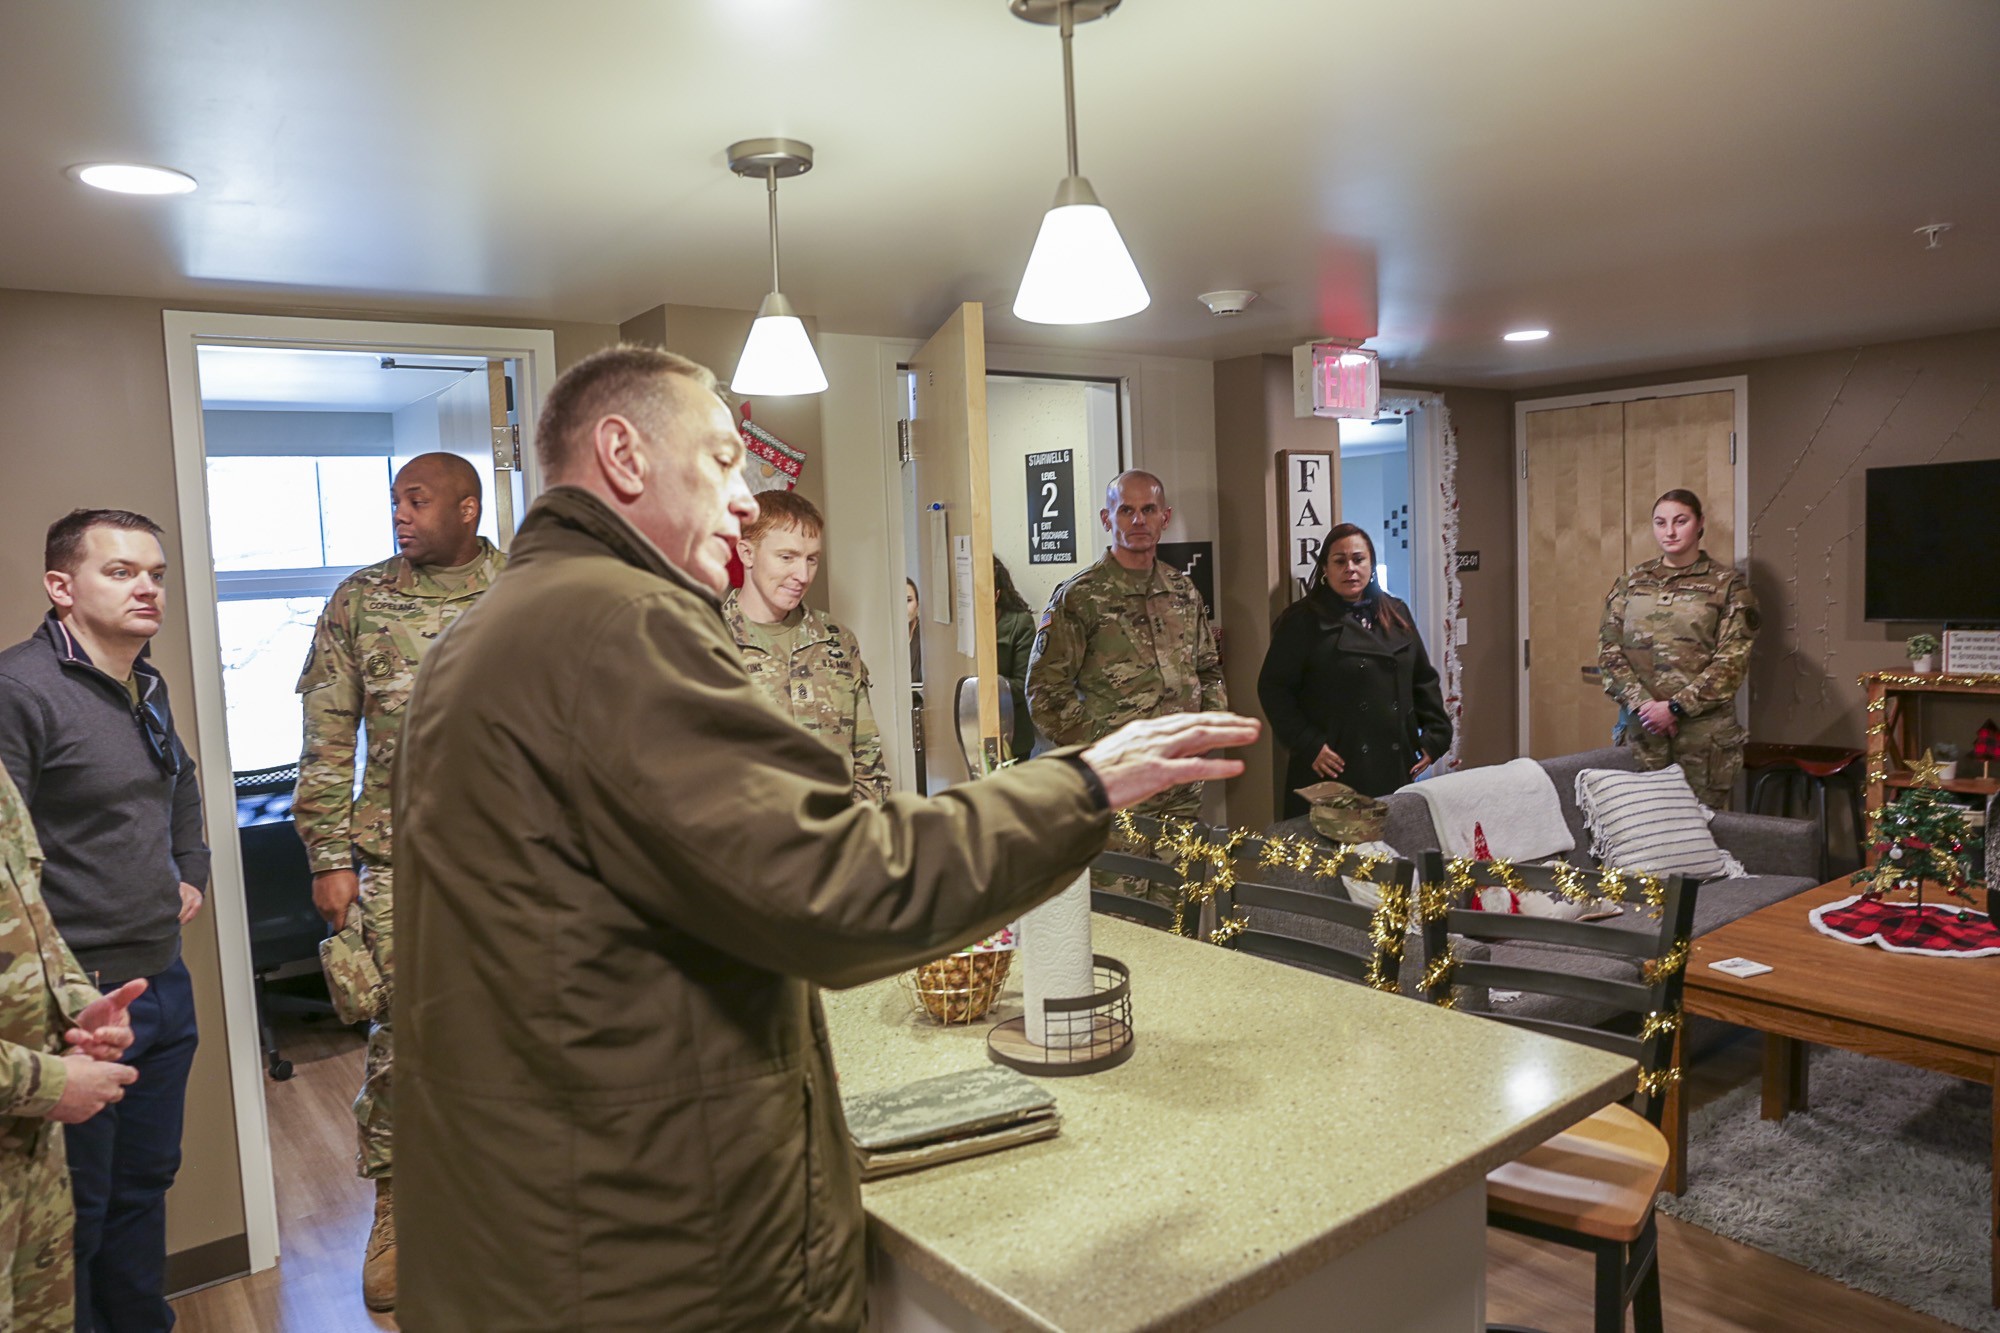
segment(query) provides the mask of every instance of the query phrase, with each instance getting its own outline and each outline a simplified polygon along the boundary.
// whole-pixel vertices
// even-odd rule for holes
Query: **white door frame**
[[[163,314],[181,544],[180,570],[193,665],[193,695],[199,727],[197,761],[209,778],[204,814],[213,863],[209,902],[215,916],[244,1212],[251,1272],[270,1268],[278,1258],[278,1227],[261,1051],[235,814],[226,779],[230,766],[205,477],[205,449],[196,347],[202,343],[414,354],[442,354],[514,359],[518,363],[517,399],[522,425],[524,491],[530,500],[540,489],[533,448],[535,409],[557,374],[552,331],[167,310]]]
[[[1516,402],[1514,412],[1515,478],[1527,480],[1526,421],[1530,412],[1598,404],[1622,403],[1651,398],[1686,396],[1727,390],[1733,392],[1735,450],[1733,522],[1737,545],[1734,567],[1749,576],[1748,375],[1740,375]],[[1528,561],[1528,485],[1516,486],[1516,568],[1517,642],[1526,644],[1529,636]],[[1514,652],[1517,672],[1517,747],[1519,754],[1529,754],[1530,720],[1529,678],[1523,652]],[[1736,699],[1737,721],[1748,726],[1749,690],[1740,689]]]
[[[1001,344],[987,345],[987,372],[1089,378],[1118,384],[1123,422],[1116,467],[1136,466],[1143,394],[1139,390],[1145,367],[1135,358],[1106,354],[1079,353]],[[892,517],[885,527],[895,606],[894,624],[902,625],[902,572],[906,567],[901,466],[895,460],[895,421],[907,411],[897,392],[900,369],[922,346],[921,341],[882,339],[875,344],[876,402],[889,406],[882,422],[888,462],[882,478],[885,513]],[[913,790],[908,764],[912,740],[906,706],[875,710],[890,769],[899,790]],[[912,688],[907,653],[892,654],[887,676],[892,699],[908,700]],[[1090,516],[1080,503],[1077,517],[1080,530]],[[1092,458],[1093,472],[1103,466],[1104,459]]]
[[[1453,683],[1446,657],[1456,664],[1461,656],[1456,640],[1456,608],[1452,603],[1448,565],[1456,556],[1443,545],[1446,422],[1449,416],[1442,393],[1383,388],[1378,408],[1404,416],[1411,480],[1413,532],[1421,535],[1412,545],[1412,588],[1421,588],[1423,612],[1419,632],[1447,686]],[[1461,742],[1461,718],[1453,717],[1453,740],[1439,773],[1454,767]]]

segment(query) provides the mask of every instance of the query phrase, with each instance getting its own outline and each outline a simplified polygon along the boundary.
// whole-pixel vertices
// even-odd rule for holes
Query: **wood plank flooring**
[[[392,1316],[369,1313],[360,1298],[360,1264],[373,1210],[373,1185],[355,1176],[355,1125],[350,1107],[362,1077],[363,1045],[361,1037],[326,1020],[314,1023],[279,1020],[279,1047],[294,1064],[294,1077],[284,1082],[264,1081],[274,1156],[281,1258],[277,1266],[260,1274],[199,1290],[174,1302],[180,1333],[365,1333],[398,1327]]]
[[[282,1260],[268,1272],[198,1291],[175,1302],[181,1333],[364,1333],[397,1327],[392,1317],[369,1314],[359,1296],[359,1266],[372,1208],[372,1189],[353,1175],[354,1131],[349,1107],[361,1073],[360,1038],[328,1025],[284,1024],[279,1035],[297,1071],[288,1083],[267,1083],[276,1168]],[[1850,1333],[1953,1333],[1950,1325],[1840,1285],[1772,1256],[1662,1216],[1661,1237],[1666,1326],[1678,1333]],[[1582,1333],[1590,1328],[1591,1256],[1489,1229],[1487,1278],[1489,1319],[1531,1324],[1552,1333]],[[1760,1074],[1757,1037],[1745,1033],[1695,1058],[1686,1087],[1695,1107]]]

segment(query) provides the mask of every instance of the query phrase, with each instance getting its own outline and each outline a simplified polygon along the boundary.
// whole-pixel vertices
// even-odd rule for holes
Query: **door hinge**
[[[1737,436],[1736,432],[1732,431],[1729,436],[1729,462],[1733,467],[1737,461]]]
[[[1528,669],[1531,664],[1531,639],[1523,639],[1523,670]]]
[[[899,419],[896,424],[898,461],[906,464],[912,462],[912,432],[910,419]]]
[[[1528,475],[1528,454],[1524,449],[1521,455],[1521,478],[1526,479]]]
[[[520,435],[519,425],[492,426],[493,465],[496,471],[512,471],[517,472],[521,470]]]

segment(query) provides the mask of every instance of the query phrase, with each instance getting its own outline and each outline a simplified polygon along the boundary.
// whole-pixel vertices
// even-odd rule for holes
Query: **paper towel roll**
[[[1025,1035],[1032,1044],[1049,1046],[1044,1000],[1089,997],[1094,989],[1089,876],[1087,870],[1065,889],[1021,918],[1020,958],[1024,973]],[[1060,1016],[1055,1028],[1059,1045],[1063,1041],[1067,1023]]]

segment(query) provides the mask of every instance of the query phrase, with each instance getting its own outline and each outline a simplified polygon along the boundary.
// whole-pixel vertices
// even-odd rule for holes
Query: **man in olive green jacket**
[[[856,1329],[864,1316],[863,1215],[814,985],[850,985],[881,977],[974,940],[1067,883],[1106,840],[1109,808],[1242,766],[1200,755],[1254,738],[1256,723],[1223,714],[1158,719],[929,799],[898,793],[881,806],[852,803],[847,761],[763,701],[718,612],[731,545],[757,506],[740,479],[741,442],[706,370],[659,350],[623,347],[587,357],[553,385],[538,427],[544,474],[555,484],[528,515],[495,588],[427,656],[411,706],[396,788],[402,935],[398,959],[400,1320],[427,1333],[463,1330]]]

